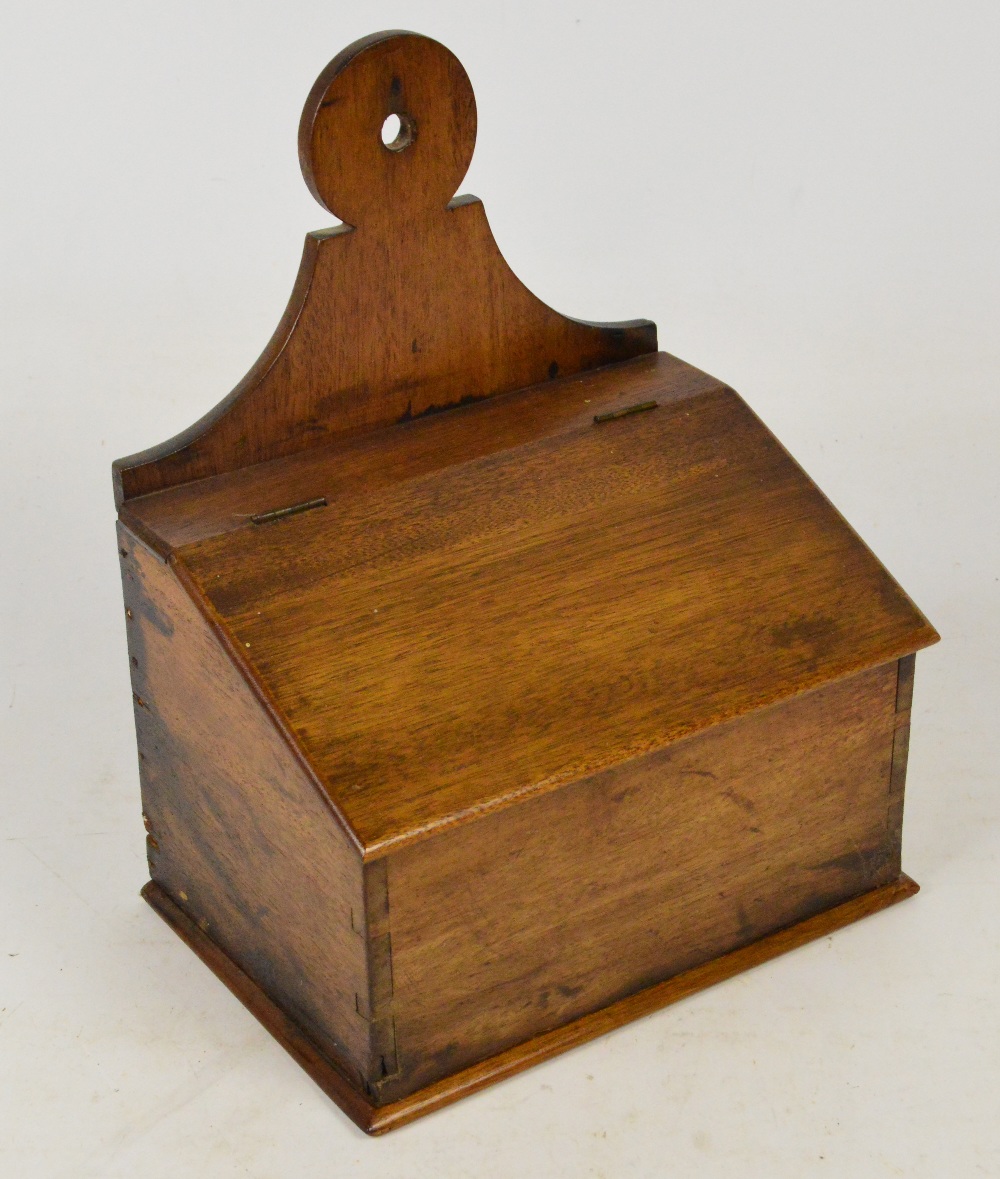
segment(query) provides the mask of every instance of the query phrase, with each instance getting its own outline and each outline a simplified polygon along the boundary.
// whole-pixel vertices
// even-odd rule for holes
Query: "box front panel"
[[[574,784],[439,834],[389,857],[387,875],[393,1014],[398,1071],[381,1085],[380,1100],[389,1100],[888,881],[897,875],[899,832],[890,790],[896,734],[897,664],[893,661]]]

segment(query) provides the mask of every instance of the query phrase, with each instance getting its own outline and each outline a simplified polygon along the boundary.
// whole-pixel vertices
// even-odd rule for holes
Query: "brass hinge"
[[[327,498],[319,497],[314,499],[286,507],[271,510],[251,516],[252,524],[259,525],[275,521],[316,508],[327,506]]]
[[[595,415],[593,419],[594,424],[599,424],[628,416],[633,414],[651,410],[658,407],[658,401],[652,400],[633,405],[628,407]]]

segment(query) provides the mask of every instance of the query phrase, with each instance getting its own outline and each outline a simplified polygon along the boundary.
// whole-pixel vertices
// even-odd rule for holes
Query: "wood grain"
[[[401,981],[392,997],[401,1075],[378,1086],[381,1098],[390,1101],[464,1067],[894,879],[898,832],[889,830],[886,816],[895,729],[896,664],[887,664],[747,717],[407,848],[387,859],[394,975]]]
[[[587,324],[558,314],[531,294],[508,268],[493,238],[481,203],[472,196],[449,202],[464,172],[475,136],[474,102],[463,69],[450,53],[431,39],[405,33],[387,33],[364,39],[345,50],[320,77],[303,112],[302,153],[307,180],[323,200],[357,222],[307,235],[300,271],[285,315],[259,360],[225,400],[193,426],[166,443],[114,463],[116,502],[297,452],[345,434],[357,432],[656,350],[656,327],[644,319],[617,324]],[[416,120],[416,139],[404,151],[390,152],[380,140],[383,119],[406,105]]]
[[[121,529],[119,534],[139,757],[140,779],[151,877],[309,1036],[359,1086],[382,1074],[374,1065],[371,1024],[358,1010],[357,993],[367,994],[367,937],[365,927],[351,918],[365,910],[361,860],[321,793],[316,789],[173,572]]]
[[[387,236],[404,220],[440,215],[456,192],[470,165],[476,141],[477,111],[471,83],[461,63],[445,46],[426,37],[397,30],[373,34],[348,46],[323,69],[307,98],[299,125],[299,158],[306,184],[319,203],[344,222],[363,229],[377,223]],[[388,150],[380,133],[385,119],[394,114],[402,123],[399,140]]]
[[[904,874],[895,881],[636,994],[446,1078],[393,1103],[378,1107],[347,1085],[341,1073],[317,1050],[310,1040],[258,986],[218,948],[204,932],[155,884],[145,886],[143,897],[292,1056],[332,1100],[365,1132],[377,1136],[398,1128],[480,1090],[705,989],[913,896],[919,887]]]
[[[300,127],[300,160],[310,190],[346,224],[311,235],[285,317],[257,364],[222,404],[174,440],[113,465],[151,883],[143,895],[362,1128],[376,1134],[916,891],[899,870],[914,652],[938,639],[933,627],[732,388],[656,349],[652,323],[586,324],[560,316],[529,293],[504,263],[476,197],[454,198],[476,143],[476,100],[456,57],[431,39],[394,31],[359,40],[332,61],[309,93]],[[398,115],[399,139],[383,142],[382,121]]]
[[[342,503],[467,462],[590,424],[593,413],[653,397],[663,405],[724,387],[720,381],[665,353],[653,353],[627,362],[545,382],[451,410],[318,446],[286,457],[155,492],[131,500],[121,509],[121,519],[164,557],[185,544],[250,527],[255,514],[321,497],[332,503]]]
[[[177,558],[215,608],[268,688],[319,777],[370,857],[456,822],[648,752],[694,732],[924,646],[937,636],[899,587],[734,392],[718,387],[642,414],[595,426],[588,411],[560,430],[515,447],[353,496],[271,526],[234,531],[179,548]]]
[[[200,923],[196,921],[156,882],[150,880],[141,891],[142,897],[248,1009],[328,1096],[358,1125],[370,1132],[375,1107],[357,1087],[357,1081],[349,1078],[339,1063],[320,1049],[312,1036],[290,1017],[287,1012],[216,943]]]

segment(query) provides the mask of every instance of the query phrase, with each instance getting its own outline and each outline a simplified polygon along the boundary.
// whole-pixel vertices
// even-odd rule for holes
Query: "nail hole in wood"
[[[415,137],[415,123],[408,114],[389,114],[383,123],[381,131],[382,142],[387,149],[394,152],[402,151],[412,143]]]

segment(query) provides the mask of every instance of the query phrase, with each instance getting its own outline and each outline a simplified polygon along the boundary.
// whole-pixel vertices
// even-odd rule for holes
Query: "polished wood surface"
[[[163,887],[151,880],[141,889],[141,895],[152,907],[262,1024],[320,1087],[355,1123],[369,1132],[375,1107],[336,1057],[318,1047],[315,1033],[305,1031],[269,993],[266,982],[252,977],[225,952],[199,922],[191,917]]]
[[[937,635],[864,545],[735,393],[718,385],[688,398],[668,399],[653,411],[594,425],[595,400],[577,395],[576,417],[519,446],[359,494],[328,495],[328,506],[264,526],[244,528],[183,546],[175,552],[270,691],[309,760],[368,855],[379,855],[449,824],[561,785],[710,726],[927,645]]]
[[[227,956],[262,987],[342,1071],[362,1086],[375,1077],[371,1024],[358,1009],[357,995],[368,991],[367,942],[362,866],[355,848],[295,750],[275,726],[262,700],[171,570],[120,527],[119,536],[148,859],[151,877]],[[322,890],[319,898],[310,891],[310,882]]]
[[[257,363],[224,401],[192,427],[161,445],[115,463],[116,502],[300,451],[338,437],[656,350],[656,327],[644,319],[609,325],[587,324],[556,313],[531,294],[508,268],[493,238],[481,203],[473,196],[450,201],[465,172],[475,139],[475,105],[465,72],[450,52],[429,37],[387,32],[356,43],[335,58],[311,92],[302,118],[300,153],[307,182],[320,199],[350,223],[307,235],[300,271],[285,315]],[[389,114],[404,114],[414,122],[414,139],[401,151],[392,151],[381,142],[382,123]]]
[[[896,878],[897,834],[886,821],[896,716],[897,664],[891,663],[832,684],[562,788],[404,849],[387,860],[393,975],[406,981],[392,998],[401,1076],[379,1085],[380,1096],[391,1101],[425,1084]]]
[[[720,381],[668,354],[655,352],[627,362],[555,379],[450,411],[339,440],[289,456],[137,497],[121,507],[121,519],[163,557],[186,544],[253,526],[253,516],[281,507],[321,498],[339,504],[465,463],[581,427],[593,412],[652,397],[666,403],[725,388]]]
[[[899,865],[915,651],[938,639],[925,617],[732,388],[656,348],[652,324],[584,325],[541,305],[505,267],[476,198],[452,199],[475,144],[475,102],[463,69],[448,49],[415,34],[386,33],[356,42],[330,63],[308,97],[300,129],[301,166],[314,195],[347,223],[311,236],[289,310],[260,361],[230,397],[182,436],[114,465],[123,585],[151,881],[143,895],[361,1127],[379,1134],[526,1066],[914,892]],[[399,138],[383,142],[385,116],[399,116]]]
[[[903,874],[897,880],[656,985],[647,988],[601,1010],[571,1022],[423,1088],[405,1098],[379,1107],[357,1092],[287,1016],[157,885],[150,883],[142,890],[145,899],[304,1069],[326,1094],[366,1133],[380,1135],[403,1126],[471,1094],[681,1000],[876,913],[919,892],[917,884]]]

